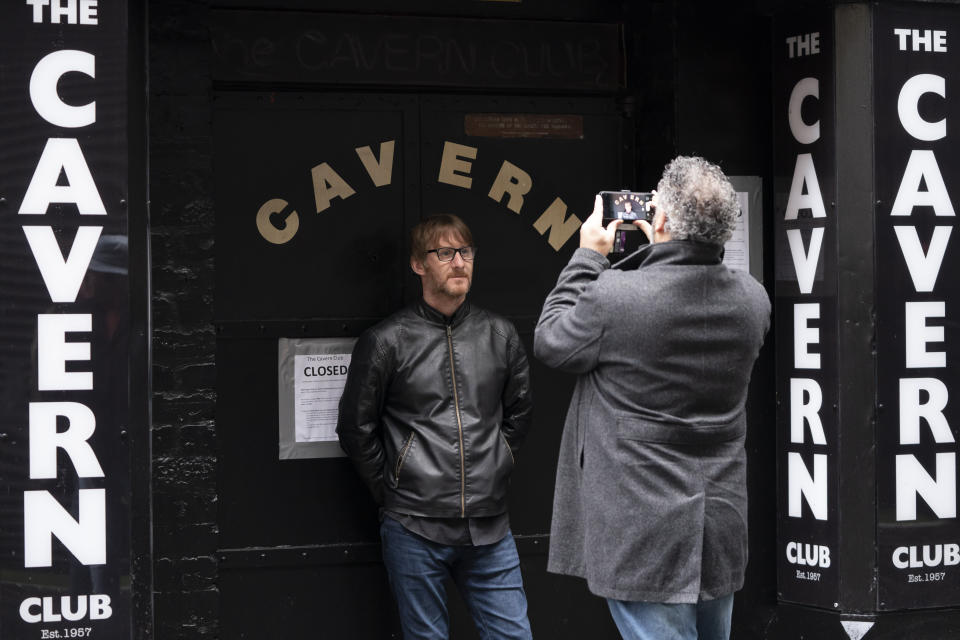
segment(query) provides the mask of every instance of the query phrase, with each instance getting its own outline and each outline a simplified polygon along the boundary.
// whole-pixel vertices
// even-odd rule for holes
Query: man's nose
[[[465,263],[460,252],[456,251],[452,260],[453,264],[461,268]]]

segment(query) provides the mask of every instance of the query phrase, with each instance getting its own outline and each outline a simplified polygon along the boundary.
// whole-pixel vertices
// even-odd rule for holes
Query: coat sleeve
[[[600,339],[603,335],[602,312],[597,280],[602,272],[609,268],[609,261],[597,252],[582,248],[576,250],[567,266],[562,271],[556,285],[546,298],[535,332],[534,350],[536,357],[549,366],[573,373],[581,374],[593,370],[598,362],[600,350]]]
[[[502,393],[503,416],[501,430],[512,452],[516,455],[532,423],[532,397],[530,383],[529,361],[515,328],[511,324],[508,336],[507,352],[508,356],[508,377]]]
[[[383,471],[385,456],[382,440],[380,419],[389,376],[386,358],[374,335],[368,331],[361,335],[353,350],[345,387],[340,401],[338,420],[336,429],[340,444],[369,488],[377,504],[382,504],[383,492]]]

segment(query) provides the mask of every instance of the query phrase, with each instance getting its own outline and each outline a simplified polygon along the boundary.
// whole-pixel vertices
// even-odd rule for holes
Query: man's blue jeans
[[[611,600],[607,600],[613,618],[624,640],[729,640],[733,603],[733,593],[728,596],[713,600],[702,600],[695,604],[674,604]]]
[[[384,517],[380,528],[384,560],[398,607],[405,640],[446,640],[449,636],[449,623],[444,582],[448,575],[454,580],[472,615],[481,640],[530,640],[532,636],[527,616],[527,606],[515,543],[511,533],[495,544],[480,546],[451,546],[438,544],[410,532],[390,517]]]

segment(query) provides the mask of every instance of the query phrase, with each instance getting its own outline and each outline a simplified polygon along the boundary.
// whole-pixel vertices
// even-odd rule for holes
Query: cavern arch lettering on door
[[[256,225],[263,238],[272,244],[285,244],[294,238],[300,227],[300,214],[285,198],[277,197],[263,203],[256,214]],[[505,159],[487,192],[487,196],[516,214],[522,214],[525,196],[533,189],[534,183],[530,173]],[[469,190],[473,189],[472,164],[479,154],[479,148],[446,141],[443,146],[437,182]],[[582,222],[576,215],[567,215],[567,204],[557,196],[550,205],[533,221],[532,226],[549,244],[555,251],[559,251],[579,228]],[[363,188],[369,185],[351,185],[326,161],[310,169],[313,184],[315,212],[319,214],[336,205],[335,200],[345,200],[357,193],[355,188]],[[382,141],[376,154],[370,146],[355,148],[357,156],[375,188],[391,185],[396,140]]]

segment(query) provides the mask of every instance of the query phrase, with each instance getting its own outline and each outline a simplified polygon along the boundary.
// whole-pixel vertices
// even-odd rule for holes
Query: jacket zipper
[[[416,433],[412,431],[401,451],[397,463],[395,471],[395,486],[399,486],[399,474],[405,460],[406,455],[415,438]]]
[[[461,472],[461,517],[465,517],[465,465],[463,443],[463,432],[454,364],[452,337],[452,330],[450,325],[446,325],[446,330],[453,388],[455,407],[455,412],[458,429]]]

